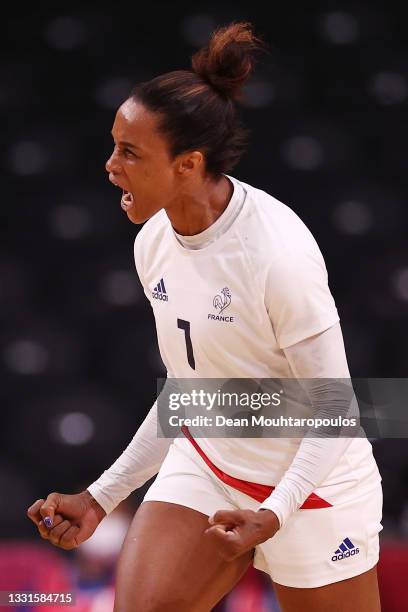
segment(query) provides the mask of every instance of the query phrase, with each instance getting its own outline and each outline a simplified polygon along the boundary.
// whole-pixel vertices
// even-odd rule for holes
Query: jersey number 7
[[[190,322],[182,319],[177,319],[178,328],[184,330],[185,340],[186,345],[187,359],[189,364],[191,368],[195,370],[195,362],[192,345],[190,333]]]

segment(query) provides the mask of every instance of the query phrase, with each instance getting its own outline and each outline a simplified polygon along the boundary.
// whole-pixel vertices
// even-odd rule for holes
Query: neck
[[[165,209],[174,230],[179,234],[185,236],[192,236],[200,233],[212,225],[225,210],[232,196],[234,188],[231,182],[223,175],[218,181],[210,180],[210,179],[202,181],[199,185],[195,184],[192,190],[181,195]]]

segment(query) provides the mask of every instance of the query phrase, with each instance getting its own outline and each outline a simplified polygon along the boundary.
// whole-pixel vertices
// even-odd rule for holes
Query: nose
[[[109,158],[106,162],[105,166],[106,172],[116,174],[120,173],[120,169],[121,169],[114,152],[113,152]]]

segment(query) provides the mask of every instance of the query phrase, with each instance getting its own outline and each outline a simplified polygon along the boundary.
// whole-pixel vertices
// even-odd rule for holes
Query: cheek
[[[129,178],[135,182],[135,187],[141,188],[147,192],[154,190],[156,184],[159,177],[147,166],[141,163],[137,164],[139,165],[129,168]]]
[[[129,168],[129,175],[130,180],[134,179],[134,189],[136,194],[144,195],[153,206],[157,202],[157,198],[161,202],[164,194],[170,194],[173,190],[173,176],[172,169],[167,162],[162,162],[158,159],[153,165],[150,159],[148,163],[139,163],[143,160],[139,160],[137,167]]]
[[[145,186],[153,200],[158,198],[162,200],[164,194],[169,194],[172,190],[172,183],[169,176],[164,172],[160,172],[154,175],[150,175],[147,179],[146,177]]]

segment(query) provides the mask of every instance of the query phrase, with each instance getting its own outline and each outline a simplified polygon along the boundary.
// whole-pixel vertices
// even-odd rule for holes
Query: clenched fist
[[[279,528],[279,521],[276,515],[271,511],[262,509],[262,511],[242,510],[221,510],[216,512],[213,516],[209,518],[210,527],[205,532],[206,535],[217,539],[219,544],[219,550],[220,554],[225,560],[230,561],[236,558],[275,535]]]
[[[45,499],[38,499],[27,511],[27,516],[35,523],[42,538],[47,539],[54,545],[66,550],[70,550],[77,547],[91,536],[106,514],[103,509],[87,490],[77,494],[70,495],[53,492]]]

